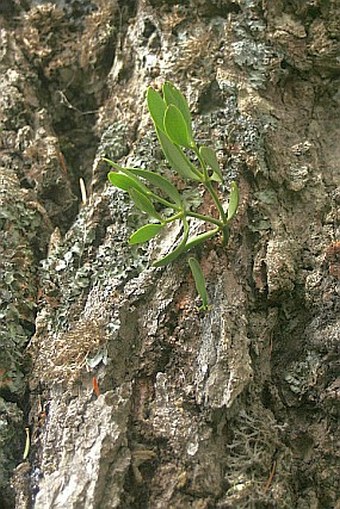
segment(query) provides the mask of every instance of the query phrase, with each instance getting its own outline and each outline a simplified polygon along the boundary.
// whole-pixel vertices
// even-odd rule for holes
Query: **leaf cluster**
[[[215,151],[206,145],[198,146],[193,138],[192,121],[188,104],[182,93],[171,82],[164,82],[161,93],[149,86],[147,93],[147,104],[161,148],[167,161],[176,174],[184,180],[203,186],[210,193],[219,215],[219,219],[194,211],[187,207],[180,192],[172,182],[157,172],[144,169],[123,167],[108,159],[103,159],[115,169],[109,172],[108,177],[111,184],[129,194],[136,207],[151,218],[151,221],[134,232],[129,239],[130,244],[144,243],[156,236],[170,223],[181,220],[183,227],[183,235],[176,247],[164,257],[154,262],[154,267],[161,267],[173,261],[182,254],[218,234],[222,235],[223,243],[227,244],[229,233],[229,224],[237,212],[239,200],[239,191],[236,183],[232,181],[228,206],[225,211],[215,189],[216,184],[222,183],[223,179]],[[208,309],[208,300],[203,273],[196,259],[191,256],[188,260],[202,304],[203,309]],[[190,220],[191,216],[211,225],[210,229],[196,236],[190,236]],[[159,211],[162,207],[173,212],[168,216]],[[198,165],[192,162],[193,156],[198,160]]]

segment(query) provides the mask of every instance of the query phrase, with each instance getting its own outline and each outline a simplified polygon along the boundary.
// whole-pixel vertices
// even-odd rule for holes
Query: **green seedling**
[[[221,235],[223,245],[227,244],[229,236],[229,224],[236,214],[239,202],[239,191],[236,182],[232,182],[228,206],[225,211],[216,190],[216,186],[224,181],[215,151],[211,147],[197,145],[193,138],[192,121],[188,104],[182,93],[171,82],[164,82],[161,93],[149,86],[147,93],[147,104],[161,148],[167,161],[176,174],[184,180],[203,187],[211,196],[218,213],[218,218],[200,213],[187,207],[181,193],[171,181],[156,172],[139,168],[126,168],[108,159],[103,159],[115,170],[109,172],[108,178],[112,185],[128,193],[137,208],[150,217],[152,221],[135,231],[128,240],[130,244],[144,243],[155,237],[169,224],[175,221],[181,221],[183,226],[183,235],[176,247],[167,255],[152,264],[156,267],[161,267],[173,261],[178,257],[216,235]],[[209,308],[208,297],[203,273],[197,260],[191,255],[188,261],[195,283],[197,291],[202,301],[201,309],[205,310]],[[195,218],[213,226],[209,230],[196,236],[190,236],[190,218]],[[198,163],[194,164],[189,154],[195,154]],[[162,207],[168,211],[163,216]],[[168,210],[174,211],[169,217]]]

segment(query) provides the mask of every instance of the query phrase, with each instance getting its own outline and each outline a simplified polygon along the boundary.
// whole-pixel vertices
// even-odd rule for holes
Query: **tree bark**
[[[0,473],[0,509],[275,508],[339,508],[338,462],[339,456],[337,355],[339,342],[339,288],[340,266],[339,220],[339,63],[340,9],[336,1],[214,0],[210,1],[110,0],[37,2],[8,0],[0,6],[0,40],[1,232]],[[141,248],[128,246],[129,235],[146,221],[125,194],[108,185],[103,157],[131,166],[166,170],[144,102],[147,86],[159,87],[166,79],[174,82],[188,98],[193,116],[196,139],[217,149],[225,182],[220,195],[226,204],[231,180],[238,181],[242,200],[227,248],[214,238],[196,252],[205,273],[212,309],[207,313],[198,312],[199,302],[185,257],[162,269],[151,268],[151,261],[175,245],[177,229]],[[187,191],[187,199],[206,209],[212,206],[206,195]],[[28,455],[22,458],[27,438],[31,439]],[[87,192],[81,191],[80,178],[85,182]]]

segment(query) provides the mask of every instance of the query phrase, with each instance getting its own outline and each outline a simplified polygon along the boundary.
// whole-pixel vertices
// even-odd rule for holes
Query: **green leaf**
[[[141,193],[145,194],[149,192],[147,188],[140,182],[134,177],[118,172],[109,172],[108,177],[110,183],[116,187],[125,191],[129,191],[131,189],[136,189]]]
[[[192,139],[189,135],[187,125],[182,113],[180,111],[175,105],[170,104],[167,108],[165,112],[164,121],[164,126],[166,133],[172,142],[177,144],[188,148],[192,147],[193,143]]]
[[[102,160],[106,162],[111,166],[117,170],[121,170],[122,167],[116,163],[111,160],[107,158],[102,158]]]
[[[192,138],[192,134],[191,115],[187,101],[183,94],[170,82],[165,82],[162,88],[163,90],[163,96],[167,106],[171,105],[175,105],[182,114],[185,120],[187,126],[189,137]]]
[[[228,213],[227,218],[229,222],[235,215],[239,204],[239,191],[236,182],[232,182],[231,185],[231,189],[229,197]]]
[[[195,257],[189,257],[188,261],[195,283],[197,291],[201,298],[202,302],[202,309],[206,310],[209,306],[207,290],[206,289],[205,280],[202,269]]]
[[[129,168],[125,168],[106,158],[101,159],[106,162],[114,168],[120,173],[124,173],[129,177],[136,182],[136,186],[137,186],[139,190],[145,194],[150,194],[150,192],[148,188],[136,177],[132,174]],[[109,181],[114,185],[115,185],[111,180],[111,179],[115,180],[113,176],[116,172],[109,172],[108,177]]]
[[[140,177],[144,178],[153,185],[157,187],[162,191],[170,198],[179,206],[181,205],[181,197],[175,186],[168,180],[162,176],[148,170],[142,169],[138,169],[132,168],[134,169],[129,169],[130,172]]]
[[[147,91],[147,103],[150,114],[156,127],[163,130],[164,129],[163,125],[163,121],[166,107],[166,105],[160,93],[156,91],[150,86]]]
[[[218,227],[203,233],[196,236],[190,237],[187,242],[185,248],[186,251],[196,246],[212,237],[216,234],[217,234],[220,228]]]
[[[169,163],[172,167],[182,178],[187,179],[192,179],[196,181],[202,181],[203,177],[190,162],[180,147],[174,145],[168,137],[162,130],[156,129],[157,134],[164,154]]]
[[[152,238],[156,236],[164,226],[164,224],[148,224],[143,226],[136,231],[131,235],[129,240],[129,244],[134,244],[143,243],[148,241]]]
[[[108,159],[103,158],[103,160],[107,162],[120,172],[113,172],[109,173],[108,177],[111,183],[124,190],[128,190],[131,186],[137,189],[145,195],[154,199],[165,205],[165,204],[162,198],[145,186],[139,178],[139,176],[149,181],[150,183],[159,188],[173,200],[175,204],[168,203],[168,206],[172,206],[174,209],[179,210],[182,208],[182,201],[181,196],[174,185],[167,179],[153,172],[139,168],[126,168],[119,165]],[[122,175],[126,175],[127,179],[120,177],[116,177],[117,174]],[[129,179],[133,179],[134,183],[132,183]]]
[[[143,212],[163,222],[163,220],[161,216],[157,213],[154,206],[147,196],[141,192],[137,189],[133,188],[130,188],[129,191],[130,196],[134,202],[137,207]]]
[[[211,177],[212,180],[217,180],[218,182],[222,182],[223,178],[217,158],[214,150],[210,148],[205,146],[201,146],[199,150],[200,155],[207,166],[208,166],[212,169],[214,173]]]
[[[152,264],[156,267],[160,267],[166,265],[176,259],[179,255],[185,251],[186,242],[188,237],[189,231],[189,226],[185,218],[183,218],[184,228],[184,233],[181,241],[175,249],[162,258]]]

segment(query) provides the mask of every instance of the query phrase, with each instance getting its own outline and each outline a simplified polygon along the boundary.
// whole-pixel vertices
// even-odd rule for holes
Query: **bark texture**
[[[338,416],[340,381],[338,377],[340,245],[339,238],[340,81],[339,64],[340,10],[337,0],[191,0],[186,1],[136,0],[31,1],[5,0],[0,5],[0,127],[1,147],[0,192],[1,249],[0,316],[0,509],[160,509],[267,508],[328,509],[340,507],[338,478],[339,448]],[[197,140],[217,148],[226,185],[222,197],[226,202],[229,181],[238,180],[242,202],[226,249],[215,239],[198,251],[213,306],[209,313],[199,314],[194,285],[184,258],[163,269],[150,269],[150,260],[172,247],[179,232],[175,229],[145,247],[129,248],[127,238],[144,220],[125,195],[108,186],[102,156],[134,166],[166,169],[144,104],[147,85],[160,86],[166,79],[174,82],[190,100]],[[205,210],[212,206],[207,197],[188,192],[188,198]],[[31,443],[28,458],[22,461],[27,427]],[[81,196],[79,178],[85,181],[88,199]]]

